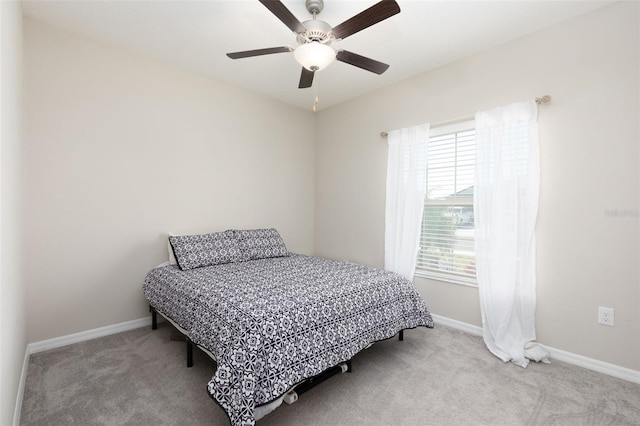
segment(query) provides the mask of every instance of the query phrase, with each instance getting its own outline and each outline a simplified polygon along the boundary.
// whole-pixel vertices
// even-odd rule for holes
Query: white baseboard
[[[640,384],[640,371],[635,370],[593,359],[587,357],[551,347],[543,345],[551,354],[551,358],[574,365],[635,383]],[[481,327],[438,315],[432,314],[435,323],[469,333],[481,337],[483,332]]]
[[[626,380],[633,383],[640,384],[640,371],[635,370],[593,359],[551,347],[545,346],[547,350],[551,353],[551,358],[554,359],[572,364],[601,373],[618,378]]]
[[[26,353],[30,354],[61,347],[76,343],[110,335],[151,325],[151,317],[147,317],[98,328],[41,341],[28,344]]]
[[[146,317],[138,319],[98,328],[60,337],[37,342],[29,343],[26,348],[17,395],[15,408],[13,425],[18,426],[20,423],[21,411],[23,400],[30,354],[61,347],[76,343],[127,331],[151,325],[151,317]]]
[[[435,323],[469,333],[470,334],[482,337],[483,334],[482,327],[463,322],[446,317],[435,314],[432,313],[432,317]]]
[[[19,426],[25,386],[26,386],[26,381],[27,371],[29,360],[29,353],[28,348],[25,348],[25,352],[21,374],[16,398],[16,402],[14,412],[13,426]]]

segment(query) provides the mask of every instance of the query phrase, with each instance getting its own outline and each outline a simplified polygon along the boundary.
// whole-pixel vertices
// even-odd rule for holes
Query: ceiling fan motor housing
[[[307,30],[303,33],[298,34],[297,41],[300,45],[315,41],[324,44],[329,44],[335,40],[331,35],[330,30],[331,32],[332,27],[324,21],[316,20],[310,20],[302,23]]]

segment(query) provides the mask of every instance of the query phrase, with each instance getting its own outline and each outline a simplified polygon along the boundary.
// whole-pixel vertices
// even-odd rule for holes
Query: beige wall
[[[22,181],[21,106],[22,92],[22,19],[20,3],[11,1],[1,1],[0,6],[0,53],[0,91],[1,95],[0,118],[0,289],[0,424],[4,425],[13,424],[15,406],[27,341],[25,327],[26,316],[25,303],[25,291],[22,270]]]
[[[640,251],[638,207],[640,191],[639,160],[639,5],[636,1],[615,4],[552,27],[319,113],[317,118],[316,175],[316,229],[315,250],[318,255],[349,259],[382,268],[384,251],[384,215],[387,141],[379,136],[379,132],[425,122],[436,123],[470,115],[478,111],[547,94],[553,95],[553,104],[541,107],[539,116],[542,174],[538,228],[538,298],[537,321],[538,341],[549,346],[640,371],[640,277],[638,267]],[[480,326],[477,289],[418,278],[414,280],[434,313]],[[614,307],[616,325],[612,328],[597,324],[597,306]],[[607,216],[606,211],[630,209],[631,215],[624,217]]]
[[[25,74],[26,217],[28,339],[32,342],[144,317],[148,312],[141,286],[146,272],[167,258],[165,233],[206,233],[230,228],[277,227],[291,251],[311,254],[313,249],[314,193],[314,160],[314,115],[215,81],[199,75],[62,32],[35,21],[24,20]]]

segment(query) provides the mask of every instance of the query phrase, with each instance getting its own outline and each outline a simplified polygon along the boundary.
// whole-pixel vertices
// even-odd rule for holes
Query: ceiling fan
[[[286,46],[228,53],[227,56],[232,59],[237,59],[277,53],[293,52],[295,59],[303,66],[299,84],[299,88],[308,88],[312,86],[314,73],[325,68],[336,60],[352,65],[377,74],[382,74],[388,69],[389,65],[342,49],[335,50],[329,45],[337,40],[342,40],[356,33],[400,12],[397,2],[393,0],[383,0],[340,24],[334,27],[323,21],[315,19],[322,10],[324,5],[324,0],[306,0],[305,5],[308,12],[314,16],[312,20],[301,22],[291,13],[280,0],[258,0],[289,28],[296,34],[298,46],[294,47]]]

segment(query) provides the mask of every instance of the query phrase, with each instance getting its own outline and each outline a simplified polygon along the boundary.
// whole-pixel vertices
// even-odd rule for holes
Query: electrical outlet
[[[612,308],[599,307],[598,310],[598,323],[604,325],[613,327],[614,325],[614,309]]]

